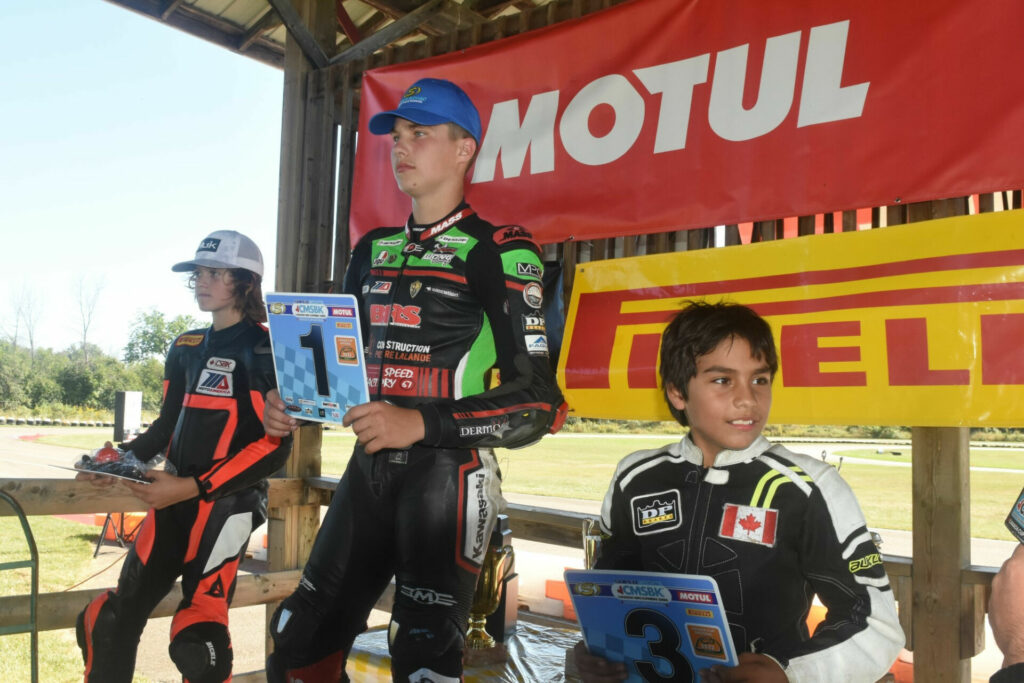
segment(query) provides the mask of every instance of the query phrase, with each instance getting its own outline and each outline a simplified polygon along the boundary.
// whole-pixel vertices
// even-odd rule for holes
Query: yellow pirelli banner
[[[669,319],[688,299],[725,300],[749,305],[772,324],[781,366],[775,381],[771,422],[798,424],[877,424],[927,426],[1024,426],[1024,211],[1014,211],[925,222],[868,231],[815,236],[736,247],[592,262],[577,267],[558,377],[575,416],[629,419],[671,419],[663,399],[657,372],[661,332]]]

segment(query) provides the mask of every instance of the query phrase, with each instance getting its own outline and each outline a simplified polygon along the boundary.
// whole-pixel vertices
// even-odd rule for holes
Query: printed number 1
[[[322,327],[314,323],[305,335],[299,336],[300,346],[311,350],[314,364],[317,392],[320,396],[330,396],[327,367],[323,341]]]
[[[630,636],[644,638],[647,625],[653,627],[657,633],[657,639],[648,641],[647,645],[652,656],[667,661],[672,669],[667,676],[659,674],[654,664],[648,661],[636,660],[634,663],[641,676],[648,682],[683,682],[695,680],[692,666],[679,650],[682,643],[680,634],[675,624],[662,613],[646,609],[635,609],[626,615],[624,627],[626,634]]]

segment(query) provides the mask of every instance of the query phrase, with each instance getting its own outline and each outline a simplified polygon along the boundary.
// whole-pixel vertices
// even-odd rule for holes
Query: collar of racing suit
[[[723,450],[716,457],[712,469],[718,468],[749,461],[762,454],[772,447],[772,443],[762,435],[759,435],[747,448],[739,451],[731,450]],[[694,443],[688,434],[678,443],[678,455],[687,461],[697,465],[703,465],[703,452]]]
[[[414,223],[411,213],[407,220],[405,230],[407,239],[412,242],[423,242],[445,231],[476,212],[463,200],[447,215],[442,219],[434,223],[424,224]]]

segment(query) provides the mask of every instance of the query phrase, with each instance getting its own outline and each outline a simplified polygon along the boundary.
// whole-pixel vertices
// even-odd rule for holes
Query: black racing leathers
[[[876,681],[887,672],[905,642],[888,579],[853,492],[832,466],[807,456],[794,453],[761,437],[744,451],[722,451],[711,468],[704,468],[701,451],[687,438],[664,447],[632,453],[620,462],[602,507],[602,525],[608,537],[601,542],[596,567],[710,575],[717,580],[737,652],[759,652],[775,658],[784,668],[790,682]],[[827,619],[810,635],[805,622],[815,593],[828,610]]]
[[[427,430],[422,445],[450,447],[518,447],[539,439],[555,422],[562,400],[550,368],[543,308],[542,268],[539,253],[528,232],[520,226],[495,227],[478,217],[465,203],[443,221],[423,228],[379,228],[369,233],[356,245],[346,277],[344,290],[360,298],[371,397],[420,410]],[[488,379],[492,366],[500,374],[500,385],[488,391]]]
[[[266,392],[277,387],[267,329],[259,324],[243,321],[222,330],[193,330],[179,336],[172,345],[165,364],[163,402],[160,414],[144,434],[124,445],[144,461],[166,451],[167,460],[175,467],[179,476],[191,476],[197,480],[202,498],[210,500],[253,486],[266,490],[266,479],[284,464],[290,449],[290,438],[269,437],[263,432],[262,417]]]
[[[188,682],[214,683],[230,679],[232,655],[228,628],[228,608],[234,589],[237,570],[252,530],[266,521],[266,476],[280,468],[289,454],[290,438],[267,437],[262,426],[264,396],[276,386],[267,330],[254,323],[242,322],[222,330],[193,330],[176,338],[165,363],[164,402],[159,417],[144,434],[124,446],[145,461],[164,451],[179,475],[196,479],[201,496],[149,512],[123,566],[116,590],[108,591],[94,599],[79,616],[76,630],[85,660],[85,681],[131,682],[138,642],[151,611],[181,577],[183,598],[172,621],[170,655]]]
[[[563,402],[548,359],[539,251],[523,227],[493,227],[463,204],[436,225],[376,229],[362,238],[353,253],[344,288],[359,299],[372,398],[419,410],[423,417],[426,437],[408,450],[386,450],[370,455],[358,445],[332,500],[297,591],[285,601],[270,623],[276,651],[268,663],[269,681],[339,680],[354,637],[365,628],[365,617],[392,576],[397,580],[390,637],[394,681],[458,681],[461,677],[463,638],[474,587],[501,501],[499,473],[491,447],[527,445],[559,425]]]

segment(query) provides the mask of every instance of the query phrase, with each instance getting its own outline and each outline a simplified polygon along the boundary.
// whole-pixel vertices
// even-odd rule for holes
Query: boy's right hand
[[[579,641],[574,648],[574,659],[578,675],[584,683],[613,683],[627,679],[626,666],[620,662],[612,662],[590,654],[583,641]]]
[[[263,416],[263,422],[265,433],[270,436],[277,437],[285,437],[298,428],[298,420],[291,416],[286,410],[286,406],[277,389],[272,389],[266,395]]]

